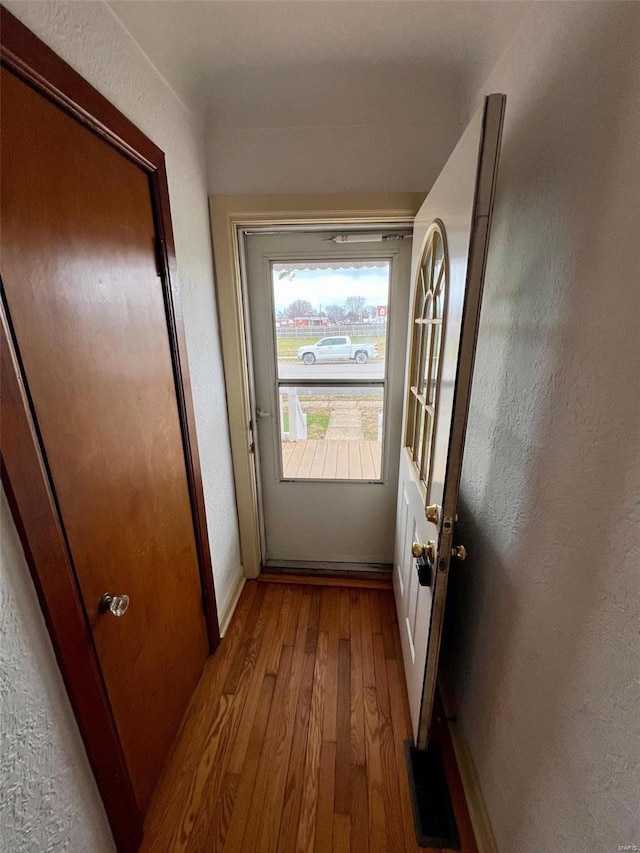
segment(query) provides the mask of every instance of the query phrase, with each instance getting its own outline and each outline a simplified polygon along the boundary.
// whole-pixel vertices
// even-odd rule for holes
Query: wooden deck
[[[282,442],[283,473],[285,478],[349,479],[378,480],[381,475],[381,443],[373,440],[309,440]]]

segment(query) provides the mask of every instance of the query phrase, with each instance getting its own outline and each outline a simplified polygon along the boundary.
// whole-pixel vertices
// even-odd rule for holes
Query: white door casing
[[[222,196],[210,196],[211,229],[216,277],[216,288],[227,403],[243,571],[246,577],[255,577],[259,574],[262,554],[262,542],[260,531],[258,487],[253,449],[252,411],[246,333],[247,323],[244,281],[243,236],[246,228],[260,226],[275,229],[304,226],[368,227],[379,228],[381,222],[396,229],[410,227],[425,193],[365,193],[367,194]]]
[[[412,267],[412,313],[418,313],[418,324],[412,314],[409,325],[410,351],[407,360],[403,433],[398,492],[394,584],[413,730],[419,749],[427,746],[434,699],[446,591],[456,517],[456,511],[485,266],[505,103],[504,95],[491,95],[466,129],[415,219]],[[436,383],[434,395],[410,391],[416,376],[424,376],[416,343],[424,326],[420,306],[421,268],[428,287],[431,261],[429,246],[440,231],[445,249],[442,261],[443,274],[436,283],[444,287],[441,304],[443,337],[434,355]],[[433,542],[433,566],[430,586],[419,586],[412,543],[424,546]],[[424,422],[432,419],[433,434],[412,427],[416,407],[424,409]],[[422,434],[425,452],[415,447],[414,434]],[[429,327],[435,332],[439,325],[434,320]],[[424,360],[429,369],[429,352]]]

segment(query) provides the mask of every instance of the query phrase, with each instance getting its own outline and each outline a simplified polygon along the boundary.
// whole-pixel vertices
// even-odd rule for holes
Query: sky
[[[381,268],[328,270],[297,270],[292,280],[279,280],[279,272],[273,272],[274,300],[276,311],[284,310],[297,299],[305,299],[312,303],[315,310],[319,311],[333,304],[344,304],[345,299],[350,296],[364,296],[368,305],[388,305],[389,267]]]

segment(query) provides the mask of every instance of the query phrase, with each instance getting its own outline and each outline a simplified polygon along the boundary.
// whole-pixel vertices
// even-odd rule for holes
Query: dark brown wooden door
[[[3,68],[2,73],[2,275],[6,303],[69,548],[139,808],[144,812],[210,649],[203,610],[193,522],[162,284],[156,265],[155,231],[148,175],[94,133]],[[99,613],[98,601],[106,593],[130,595],[130,609],[121,617]]]

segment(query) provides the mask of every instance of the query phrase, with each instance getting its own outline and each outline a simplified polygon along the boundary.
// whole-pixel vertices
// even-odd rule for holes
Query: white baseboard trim
[[[465,796],[478,850],[478,853],[498,853],[498,849],[485,805],[476,771],[467,740],[464,735],[459,716],[457,722],[448,721],[448,727]],[[450,694],[445,683],[439,677],[438,684],[446,716],[451,718],[453,705]]]
[[[222,638],[226,632],[245,584],[246,580],[242,567],[240,567],[240,573],[236,583],[229,593],[220,611],[219,621],[220,637]]]

